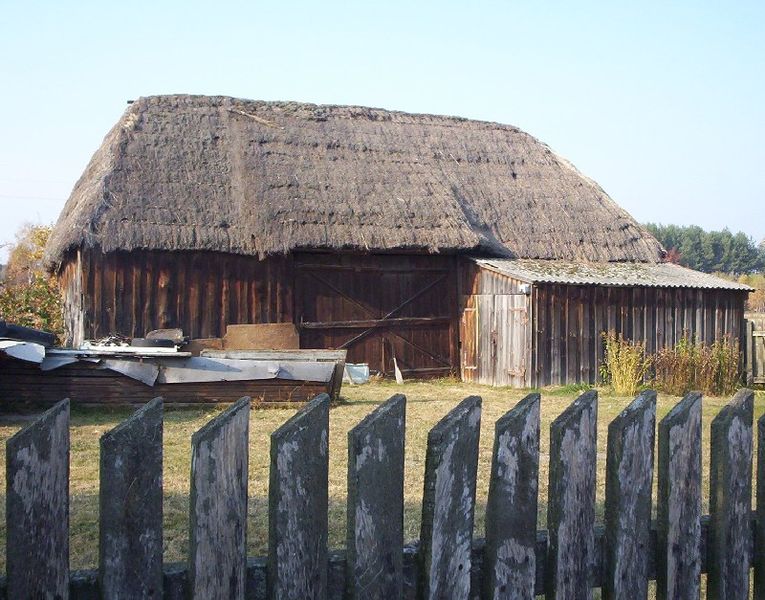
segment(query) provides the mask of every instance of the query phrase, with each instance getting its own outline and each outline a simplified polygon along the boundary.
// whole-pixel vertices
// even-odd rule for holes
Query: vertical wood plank
[[[250,398],[244,397],[192,435],[191,491],[190,498],[190,539],[189,584],[191,597],[200,600],[214,598],[244,599],[246,574],[246,547],[247,499]]]
[[[562,304],[560,299],[558,286],[550,286],[550,299],[551,303],[550,322],[551,363],[550,377],[549,384],[558,385],[562,385],[561,368],[561,327],[562,313],[561,308]]]
[[[754,600],[765,600],[765,413],[757,420],[757,475],[756,484],[757,488],[756,497],[754,564]]]
[[[398,600],[403,596],[403,549],[404,441],[406,398],[402,395],[395,395],[371,413],[348,433],[347,577],[348,595],[352,600],[376,599],[383,600]]]
[[[749,572],[751,561],[751,508],[753,391],[741,389],[713,420],[711,426],[710,477],[710,521],[708,551],[708,597],[713,599],[744,600],[749,599]]]
[[[547,597],[564,599],[575,598],[584,600],[591,597],[589,574],[590,563],[594,561],[594,538],[596,463],[597,391],[588,391],[575,400],[550,426],[550,463],[548,497],[548,522],[549,538],[548,561],[546,572]]]
[[[594,366],[596,379],[600,377],[600,369],[604,356],[604,343],[603,334],[607,333],[604,315],[604,304],[605,288],[596,287],[593,292],[595,298],[593,307],[594,311],[595,353],[595,362]]]
[[[656,394],[653,390],[642,393],[609,424],[608,433],[605,513],[606,558],[603,596],[605,600],[647,599],[648,587],[648,568],[651,516],[651,501],[653,468]]]
[[[69,399],[60,402],[40,416],[35,422],[16,433],[6,442],[6,480],[7,484],[6,515],[7,598],[68,599],[69,593]]]
[[[161,398],[155,398],[125,421],[100,438],[99,539],[99,582],[103,597],[112,599],[143,598],[162,598],[163,531],[162,526],[162,470],[163,406]]]
[[[423,498],[420,557],[421,563],[420,586],[420,598],[431,600],[446,598],[457,600],[469,598],[470,591],[471,555],[481,410],[481,398],[474,396],[465,399],[432,428],[428,435]]]
[[[578,341],[580,334],[579,328],[580,324],[578,310],[578,305],[579,287],[568,286],[566,293],[566,329],[565,333],[566,339],[566,383],[571,384],[580,383],[579,368],[580,357]]]
[[[329,412],[329,395],[320,394],[271,435],[271,456],[269,498],[269,550],[268,579],[269,597],[273,600],[321,600],[327,595],[328,459]]]
[[[687,600],[699,597],[701,565],[700,545],[701,539],[701,394],[692,391],[679,402],[659,424],[658,461],[658,491],[657,528],[659,549],[657,555],[657,600]]]
[[[497,421],[495,428],[495,437],[486,514],[486,544],[482,569],[484,597],[490,600],[508,599],[533,600],[536,574],[536,538],[538,485],[540,410],[540,394],[534,393],[525,397],[510,411]]]
[[[581,324],[579,345],[580,365],[579,382],[594,385],[596,382],[593,376],[594,350],[592,343],[592,324],[591,320],[592,302],[591,290],[583,291],[579,304],[580,320]]]
[[[657,293],[655,288],[646,289],[644,321],[644,326],[646,346],[646,350],[647,354],[653,354],[658,350],[657,339],[657,328],[655,327],[656,317]]]

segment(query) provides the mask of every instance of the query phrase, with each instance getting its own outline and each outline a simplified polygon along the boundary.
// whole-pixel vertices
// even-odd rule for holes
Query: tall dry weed
[[[647,357],[644,343],[627,340],[620,334],[612,331],[604,334],[605,348],[604,363],[601,367],[601,374],[605,382],[611,386],[617,395],[631,396],[636,394],[642,385],[652,365],[651,357]]]
[[[710,344],[702,343],[692,343],[687,335],[675,347],[659,350],[654,359],[654,379],[653,386],[659,391],[680,396],[691,390],[699,390],[706,394],[719,396],[733,393],[740,382],[740,346],[738,341],[727,337]]]

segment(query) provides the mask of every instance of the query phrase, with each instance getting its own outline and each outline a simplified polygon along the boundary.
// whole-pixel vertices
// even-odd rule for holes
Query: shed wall
[[[708,343],[730,336],[738,341],[742,339],[745,292],[725,290],[676,288],[632,288],[537,284],[532,292],[533,320],[532,357],[533,368],[532,385],[539,386],[597,382],[598,369],[603,359],[603,332],[615,331],[632,340],[645,342],[647,352],[652,353],[662,348],[673,346],[685,336]]]

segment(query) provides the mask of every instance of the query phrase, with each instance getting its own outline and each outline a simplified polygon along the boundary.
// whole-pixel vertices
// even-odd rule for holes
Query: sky
[[[54,223],[73,186],[104,137],[134,97],[168,93],[218,94],[253,99],[360,105],[415,112],[454,115],[515,125],[541,140],[598,183],[639,221],[742,231],[759,242],[765,234],[765,1],[564,2],[555,0],[487,2],[408,2],[270,1],[196,3],[192,1],[72,2],[0,1],[0,243],[11,242],[23,222]]]

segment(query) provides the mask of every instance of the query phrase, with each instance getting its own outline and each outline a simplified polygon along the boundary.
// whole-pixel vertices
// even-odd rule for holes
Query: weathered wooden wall
[[[272,257],[261,261],[252,257],[210,252],[167,252],[145,251],[104,253],[88,250],[74,253],[65,261],[60,272],[60,283],[65,296],[65,318],[70,341],[76,346],[84,339],[99,338],[113,333],[142,338],[146,332],[154,329],[179,327],[191,338],[222,337],[228,323],[275,323],[292,321],[293,312],[291,257]]]
[[[647,352],[652,353],[662,348],[673,346],[685,336],[709,343],[727,336],[742,341],[745,292],[723,290],[702,290],[683,288],[639,288],[536,284],[532,292],[532,306],[533,324],[531,385],[538,386],[596,382],[603,357],[603,332],[615,331],[632,340],[645,342]]]
[[[189,559],[184,564],[161,564],[162,401],[156,400],[102,437],[101,500],[99,569],[69,573],[69,404],[66,399],[8,440],[7,578],[0,578],[0,597],[81,599],[136,597],[179,599],[198,598],[336,600],[363,598],[386,600],[466,600],[545,597],[587,600],[598,587],[605,599],[646,600],[649,580],[656,580],[657,599],[698,598],[704,572],[709,598],[744,599],[765,597],[765,502],[765,415],[758,420],[757,456],[753,455],[753,392],[741,389],[711,422],[709,516],[703,516],[701,396],[691,392],[659,422],[656,441],[656,394],[644,391],[608,425],[606,473],[597,474],[597,392],[589,391],[578,398],[551,424],[549,435],[548,531],[536,531],[540,448],[539,394],[529,395],[497,421],[487,509],[486,541],[472,538],[481,415],[481,398],[468,397],[439,421],[429,433],[425,464],[421,542],[403,546],[403,480],[406,399],[397,395],[362,421],[349,438],[349,553],[328,550],[329,397],[321,394],[272,434],[269,488],[269,557],[246,558],[248,455],[249,398],[243,398],[192,435]],[[596,484],[605,476],[605,528],[597,524]],[[391,484],[376,495],[360,483],[381,476]],[[757,509],[752,513],[752,462],[756,462]],[[658,445],[657,470],[654,474],[654,448]],[[127,482],[142,480],[139,488]]]
[[[70,343],[77,345],[83,341],[116,333],[139,338],[152,329],[180,327],[190,338],[222,337],[228,324],[293,322],[299,327],[301,348],[348,348],[348,362],[367,362],[372,370],[392,374],[394,357],[405,375],[426,376],[443,375],[458,370],[458,307],[456,297],[456,257],[437,255],[368,255],[353,253],[305,253],[264,259],[211,252],[161,252],[145,251],[105,253],[90,251],[74,252],[62,266],[60,280],[65,297],[65,317]]]

